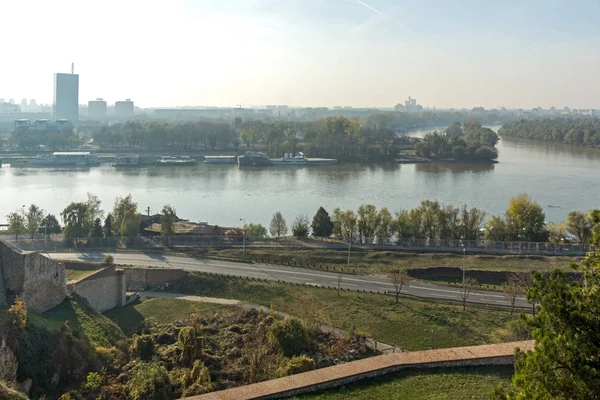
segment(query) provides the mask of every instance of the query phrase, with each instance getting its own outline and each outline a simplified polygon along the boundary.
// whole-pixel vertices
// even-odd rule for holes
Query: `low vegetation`
[[[338,297],[337,290],[272,282],[263,282],[218,276],[207,276],[193,273],[170,287],[171,291],[196,295],[237,299],[273,307],[278,310],[305,319],[350,331],[354,328],[356,332],[386,343],[409,350],[422,350],[430,348],[454,347],[514,340],[508,326],[517,316],[511,316],[510,311],[477,306],[468,306],[465,312],[460,304],[401,296],[399,304],[395,304],[395,297],[375,294],[342,291]]]
[[[467,269],[499,271],[512,271],[529,272],[533,270],[542,271],[550,271],[555,269],[568,270],[571,263],[581,261],[582,257],[570,256],[540,256],[518,255],[478,255],[468,254],[463,258],[463,254],[437,253],[424,253],[366,250],[353,248],[351,252],[350,272],[360,274],[385,274],[392,269],[428,268],[434,266],[463,267],[463,262]],[[337,271],[348,272],[347,263],[348,250],[340,250],[309,248],[301,249],[287,248],[283,251],[277,248],[246,248],[244,255],[241,249],[226,249],[194,250],[187,253],[192,255],[217,257],[240,260],[263,261],[295,265],[299,267],[322,268],[329,266],[331,271],[335,266]]]
[[[477,367],[449,368],[440,368],[405,371],[359,382],[337,389],[314,395],[306,395],[299,398],[304,399],[326,400],[331,399],[395,399],[400,400],[445,399],[449,400],[484,399],[499,385],[503,387],[509,387],[513,369],[509,366],[481,366]]]

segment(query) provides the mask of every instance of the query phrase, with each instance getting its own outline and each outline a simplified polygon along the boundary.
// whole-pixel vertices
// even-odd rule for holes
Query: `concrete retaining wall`
[[[59,304],[67,296],[66,275],[64,265],[53,260],[44,255],[37,253],[22,253],[0,240],[0,272],[2,276],[0,294],[0,304],[7,304],[11,295],[20,295],[29,309],[38,312],[44,312]]]
[[[388,354],[321,369],[255,384],[187,398],[194,400],[220,400],[281,398],[330,389],[345,385],[369,378],[408,369],[420,368],[476,366],[487,365],[512,365],[514,361],[514,352],[517,347],[524,351],[533,349],[534,341],[525,341],[499,344],[403,353]]]
[[[126,301],[126,287],[125,274],[123,270],[118,270],[113,266],[102,269],[75,282],[69,284],[71,290],[87,300],[91,307],[97,312],[103,312],[116,307],[125,305]]]
[[[167,283],[172,283],[177,281],[186,276],[187,276],[187,272],[180,269],[167,269],[145,268],[127,268],[125,271],[127,286],[127,288],[137,290],[143,290],[149,287],[164,285]]]

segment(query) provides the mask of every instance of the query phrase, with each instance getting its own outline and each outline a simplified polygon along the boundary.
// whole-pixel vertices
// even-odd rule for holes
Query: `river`
[[[172,204],[180,217],[225,226],[239,226],[241,219],[267,226],[273,213],[280,210],[290,226],[297,215],[304,214],[312,217],[320,205],[330,212],[336,207],[355,209],[363,203],[371,203],[379,207],[387,206],[392,212],[417,206],[422,199],[437,200],[445,204],[477,206],[492,214],[503,213],[511,197],[525,191],[543,206],[549,222],[563,220],[570,209],[584,210],[600,207],[597,197],[599,192],[600,150],[504,137],[498,143],[499,163],[494,165],[432,164],[400,165],[344,165],[317,167],[284,167],[242,168],[232,165],[200,165],[193,167],[116,170],[109,165],[88,169],[16,168],[5,167],[0,169],[0,224],[5,220],[4,215],[32,202],[57,215],[69,202],[85,200],[87,191],[100,196],[105,210],[111,210],[115,197],[131,194],[141,210],[150,207],[152,213],[159,212],[164,204]]]

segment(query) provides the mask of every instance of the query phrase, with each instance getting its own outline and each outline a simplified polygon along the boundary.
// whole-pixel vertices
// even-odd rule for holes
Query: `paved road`
[[[57,260],[81,260],[99,262],[103,260],[106,255],[111,254],[117,264],[164,267],[244,277],[251,277],[279,281],[277,280],[318,287],[337,287],[338,273],[269,264],[232,262],[210,259],[201,259],[146,253],[109,253],[91,252],[89,253],[49,253],[48,256]],[[403,289],[403,293],[425,298],[444,299],[462,301],[459,288],[451,287],[420,282],[412,282],[409,288]],[[394,292],[394,286],[384,278],[343,274],[341,287],[345,289],[379,292]],[[510,301],[500,292],[478,291],[469,295],[468,302],[495,305],[510,306]],[[525,298],[521,297],[515,303],[516,307],[530,308]]]

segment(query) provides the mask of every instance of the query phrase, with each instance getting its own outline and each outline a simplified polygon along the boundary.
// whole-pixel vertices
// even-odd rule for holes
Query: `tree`
[[[137,213],[133,207],[125,211],[120,227],[119,233],[121,237],[130,237],[137,236],[140,231],[140,226],[142,219],[141,214]]]
[[[399,296],[403,288],[409,286],[409,281],[410,279],[406,270],[401,270],[397,269],[388,273],[388,278],[394,286],[395,292],[396,304],[400,303],[399,302]]]
[[[422,217],[423,229],[425,234],[427,238],[431,239],[435,239],[438,233],[439,224],[438,223],[440,211],[440,206],[437,201],[423,200],[419,207]]]
[[[337,237],[344,240],[349,240],[356,237],[355,233],[357,222],[356,216],[352,210],[343,211],[336,207],[333,212],[333,216],[332,220],[333,224],[333,234]]]
[[[566,227],[567,232],[576,237],[579,243],[587,243],[591,235],[591,228],[592,228],[590,219],[584,213],[577,211],[570,211],[567,217]]]
[[[504,241],[508,239],[507,232],[507,227],[505,221],[499,216],[492,216],[485,225],[485,239],[493,241]]]
[[[513,314],[515,306],[516,298],[517,300],[519,294],[523,294],[524,290],[521,279],[517,276],[515,274],[511,274],[507,281],[503,282],[502,287],[504,296],[508,298],[511,304],[511,314]]]
[[[94,223],[91,234],[91,237],[98,238],[102,238],[103,234],[103,230],[102,223],[100,218],[95,218]]]
[[[310,231],[310,222],[307,216],[298,216],[292,226],[292,234],[296,237],[306,237],[309,235]]]
[[[389,244],[394,234],[394,221],[393,217],[387,208],[384,207],[380,209],[378,218],[379,220],[379,225],[376,232],[376,238],[378,244]]]
[[[463,300],[463,310],[466,310],[466,302],[468,298],[473,291],[475,291],[479,284],[477,280],[473,278],[467,278],[461,283],[460,288],[460,293],[461,297]]]
[[[161,237],[167,237],[174,236],[175,232],[174,226],[176,217],[176,211],[171,205],[166,205],[162,208],[160,222],[161,220]]]
[[[63,220],[64,226],[63,234],[65,238],[75,238],[77,246],[78,238],[88,237],[89,232],[89,227],[87,223],[88,219],[88,206],[86,203],[78,202],[79,203],[73,202],[62,211],[61,216]]]
[[[271,221],[269,230],[270,230],[271,235],[275,237],[279,240],[280,236],[285,235],[288,230],[285,219],[278,210],[273,216]]]
[[[332,222],[329,214],[323,207],[319,207],[312,221],[311,228],[312,226],[312,235],[319,237],[327,237],[331,236],[333,229],[333,222]]]
[[[34,234],[38,233],[39,230],[42,225],[44,218],[44,213],[36,204],[31,204],[25,213],[24,218],[25,216],[25,231],[30,234],[31,239],[33,240]]]
[[[379,213],[374,205],[368,204],[362,204],[357,211],[358,221],[357,219],[358,235],[359,241],[362,243],[372,244],[374,242],[375,236],[381,222]]]
[[[109,266],[113,266],[114,264],[114,257],[111,255],[109,254],[105,256],[103,261],[103,265],[107,267]]]
[[[508,237],[509,240],[525,241],[535,242],[533,241],[544,241],[545,215],[541,206],[530,198],[527,194],[519,194],[518,196],[511,198],[506,214],[506,222]]]
[[[252,224],[252,223],[244,226],[245,231],[247,240],[256,241],[263,240],[267,238],[267,231],[266,227],[265,227],[260,224]]]
[[[103,219],[104,215],[104,211],[100,208],[101,200],[95,195],[91,193],[87,193],[88,199],[86,203],[88,207],[88,212],[90,221],[94,221],[99,218],[99,219]]]
[[[62,231],[60,224],[56,218],[53,214],[48,214],[43,220],[39,230],[40,233],[55,234],[61,233]]]
[[[468,210],[465,204],[461,210],[461,222],[462,238],[466,240],[475,240],[479,239],[479,232],[484,222],[486,216],[486,212],[475,207]]]
[[[552,243],[560,243],[565,240],[566,234],[566,224],[561,222],[552,222],[547,224],[546,225],[546,230],[548,234],[548,241]]]
[[[112,226],[114,230],[118,233],[120,233],[125,213],[129,210],[134,209],[133,213],[137,213],[137,204],[132,199],[131,193],[124,198],[120,197],[115,198],[114,207],[112,215]]]
[[[112,236],[112,214],[108,214],[104,222],[104,235],[107,239],[108,238]]]
[[[589,254],[578,268],[583,271],[583,282],[569,282],[565,273],[558,270],[553,271],[549,278],[534,271],[530,287],[527,291],[528,301],[535,300],[540,304],[538,315],[532,319],[535,346],[533,351],[517,351],[513,380],[514,390],[508,394],[499,389],[494,392],[495,399],[596,399],[600,390],[600,362],[598,358],[600,351],[600,267],[600,254],[595,252]]]
[[[8,232],[15,235],[15,239],[18,240],[18,235],[26,233],[25,226],[25,219],[21,212],[13,212],[9,214],[8,213],[7,217],[9,224],[8,228]]]

